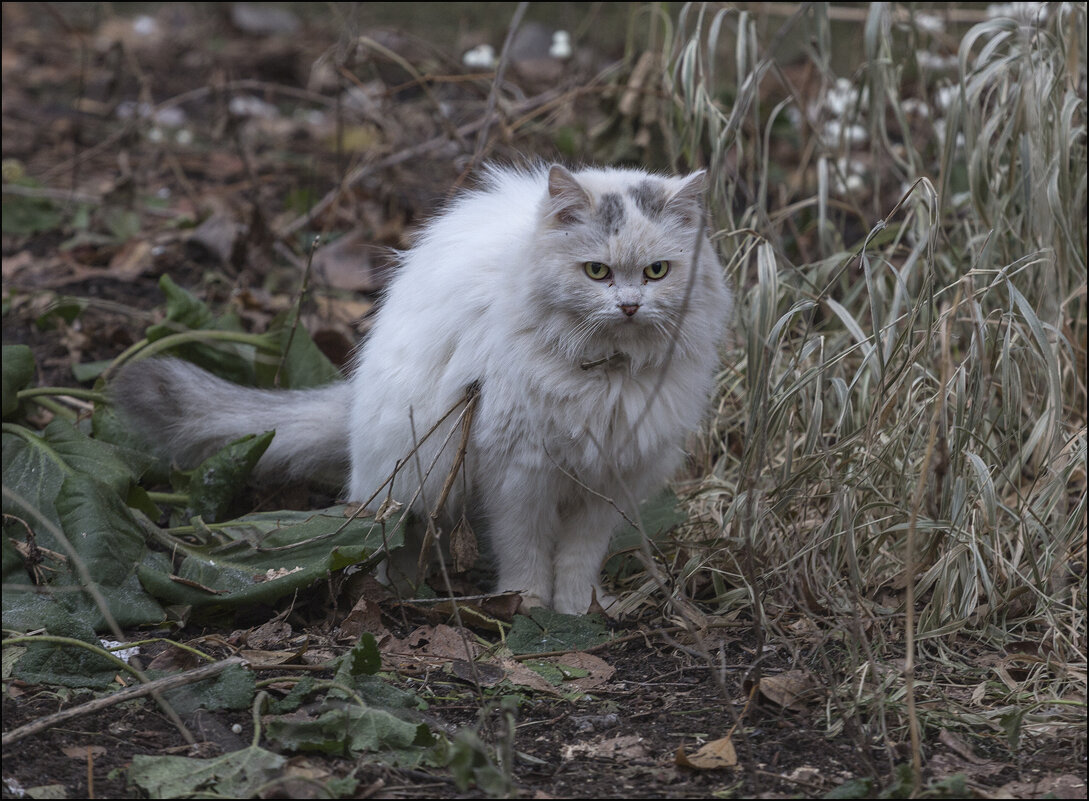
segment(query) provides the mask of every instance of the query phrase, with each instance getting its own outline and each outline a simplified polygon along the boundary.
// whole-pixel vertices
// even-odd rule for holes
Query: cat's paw
[[[615,610],[618,603],[616,598],[606,593],[598,586],[594,586],[590,593],[578,593],[566,595],[557,595],[552,606],[558,612],[571,615],[582,615],[590,613],[602,613],[609,616],[615,616]]]
[[[519,610],[527,610],[535,608],[545,608],[549,606],[549,602],[541,596],[529,593],[520,593],[521,600],[519,606]]]

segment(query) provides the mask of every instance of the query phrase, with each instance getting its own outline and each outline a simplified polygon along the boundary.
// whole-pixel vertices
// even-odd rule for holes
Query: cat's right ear
[[[557,164],[550,167],[548,178],[548,188],[550,201],[547,215],[563,225],[571,225],[586,221],[592,209],[592,202],[590,196],[567,169]]]

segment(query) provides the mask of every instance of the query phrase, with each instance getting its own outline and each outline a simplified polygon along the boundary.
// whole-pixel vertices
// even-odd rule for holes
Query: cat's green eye
[[[611,276],[611,271],[609,267],[603,263],[591,261],[584,264],[584,270],[587,276],[596,281],[605,280]]]
[[[666,261],[656,261],[644,268],[644,274],[647,279],[652,280],[659,280],[665,277],[670,268],[670,262]]]

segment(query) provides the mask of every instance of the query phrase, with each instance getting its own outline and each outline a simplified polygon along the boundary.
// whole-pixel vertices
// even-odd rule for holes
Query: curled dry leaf
[[[730,735],[707,743],[691,755],[686,754],[683,747],[678,748],[675,759],[676,764],[683,767],[700,770],[710,770],[736,767],[738,762],[736,752]]]
[[[764,697],[781,706],[796,711],[804,711],[813,693],[814,683],[807,672],[800,670],[791,670],[777,675],[760,677],[759,690]]]
[[[464,572],[470,569],[477,560],[479,553],[476,537],[466,518],[463,517],[450,533],[450,548],[455,572]]]

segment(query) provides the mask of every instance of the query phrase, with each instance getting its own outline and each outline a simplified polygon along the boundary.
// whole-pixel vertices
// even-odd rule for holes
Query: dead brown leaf
[[[476,538],[466,519],[463,517],[450,533],[450,547],[454,570],[458,572],[463,572],[471,568],[477,560],[479,553]]]
[[[86,760],[89,757],[93,758],[103,756],[107,753],[107,749],[103,746],[93,745],[75,745],[62,747],[62,752],[67,756],[74,759]]]
[[[297,651],[285,650],[273,650],[243,649],[238,654],[252,663],[264,666],[273,665],[285,664],[294,660],[300,655]]]
[[[556,696],[560,695],[558,689],[551,685],[545,678],[522,663],[508,657],[498,659],[498,665],[504,670],[507,680],[514,684],[528,688],[532,690]]]
[[[648,755],[646,747],[643,743],[643,738],[638,735],[623,735],[600,740],[596,740],[564,746],[561,752],[564,761],[586,756],[626,762],[646,759]]]
[[[173,672],[187,670],[197,666],[199,658],[192,651],[172,646],[170,646],[154,657],[148,665],[146,669]]]
[[[716,740],[708,742],[691,755],[686,754],[683,747],[679,747],[676,753],[675,760],[676,764],[683,767],[700,770],[710,770],[736,767],[738,762],[736,752],[730,735]]]
[[[800,670],[790,670],[781,674],[760,677],[759,686],[760,693],[769,700],[783,707],[797,711],[804,711],[812,697],[815,686],[813,681],[807,672]]]
[[[109,268],[111,275],[116,278],[124,280],[134,280],[152,265],[152,244],[145,239],[133,239],[128,241],[117,250],[110,259]]]
[[[381,608],[376,600],[364,595],[358,599],[350,611],[340,623],[340,634],[343,639],[358,640],[363,633],[370,632],[379,643],[390,634],[382,620]]]
[[[575,668],[588,671],[588,675],[581,677],[564,680],[563,688],[576,688],[584,692],[604,685],[613,677],[616,671],[614,667],[595,655],[583,652],[575,652],[558,657],[547,658],[542,660],[554,664],[562,670],[566,667]]]
[[[244,635],[244,641],[252,648],[257,650],[274,649],[282,645],[292,637],[293,630],[290,624],[278,618],[269,621]]]
[[[313,280],[315,284],[356,292],[374,292],[382,286],[381,278],[373,263],[374,247],[366,231],[357,229],[340,237],[333,242],[318,249],[314,255],[312,265]]]

